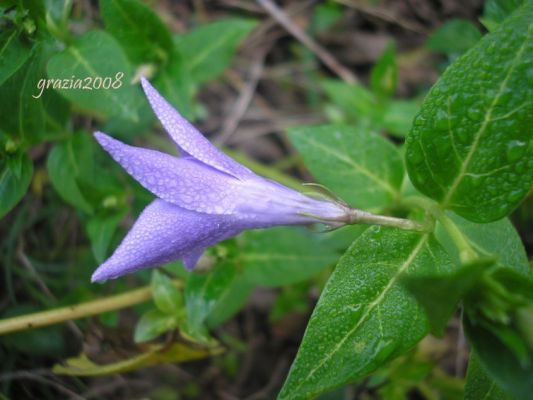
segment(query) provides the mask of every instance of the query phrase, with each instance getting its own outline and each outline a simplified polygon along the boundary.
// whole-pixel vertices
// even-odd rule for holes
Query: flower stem
[[[11,333],[23,330],[33,329],[75,319],[92,316],[111,311],[117,310],[147,301],[152,298],[152,290],[150,286],[146,286],[141,288],[129,291],[125,293],[79,304],[15,317],[2,320],[0,320],[0,335]],[[182,285],[181,281],[175,279],[174,284],[178,287]]]
[[[396,227],[405,230],[409,230],[421,232],[429,232],[431,230],[428,224],[406,219],[387,216],[373,214],[357,209],[352,209],[350,215],[350,224],[367,224],[389,226]]]
[[[462,264],[474,261],[478,258],[478,254],[476,252],[472,247],[469,242],[469,240],[465,237],[463,233],[449,217],[443,213],[437,218],[451,238],[457,248],[459,252],[459,258]]]

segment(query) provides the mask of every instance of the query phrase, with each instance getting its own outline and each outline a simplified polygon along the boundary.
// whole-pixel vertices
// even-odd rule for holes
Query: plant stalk
[[[11,333],[19,331],[38,328],[67,321],[96,315],[132,306],[152,299],[152,290],[150,286],[146,286],[125,293],[96,300],[65,307],[19,316],[2,320],[0,320],[0,335]],[[179,287],[182,286],[181,281],[175,279],[174,284]]]
[[[350,224],[364,224],[379,225],[395,227],[405,230],[408,230],[422,232],[429,232],[430,228],[427,224],[412,220],[394,217],[373,214],[368,212],[356,209],[352,209],[350,213]]]

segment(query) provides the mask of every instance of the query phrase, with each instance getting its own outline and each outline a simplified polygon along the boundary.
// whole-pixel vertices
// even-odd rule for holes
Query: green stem
[[[349,224],[367,224],[389,226],[396,227],[405,230],[409,230],[421,232],[430,232],[431,228],[428,224],[406,219],[387,216],[373,214],[371,213],[356,209],[351,209]]]
[[[0,335],[25,330],[38,328],[67,321],[96,315],[107,312],[121,309],[150,300],[152,297],[152,290],[150,286],[146,286],[125,293],[79,304],[15,317],[2,320],[0,320]],[[177,279],[174,284],[179,287],[183,284]]]
[[[478,255],[474,249],[471,246],[468,239],[464,235],[462,232],[449,217],[442,213],[438,219],[447,232],[458,249],[461,263],[465,264],[473,261],[477,259]]]

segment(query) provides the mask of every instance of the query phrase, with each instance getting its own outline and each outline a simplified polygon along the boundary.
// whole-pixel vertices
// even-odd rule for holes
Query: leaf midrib
[[[296,391],[335,354],[339,351],[344,344],[361,326],[366,320],[374,308],[380,305],[386,294],[390,291],[393,286],[412,263],[422,248],[427,242],[429,236],[428,232],[420,237],[419,241],[414,248],[404,263],[400,267],[380,294],[373,302],[369,303],[355,326],[348,332],[346,334],[328,354],[303,378],[301,379],[299,384],[292,390],[293,394]]]

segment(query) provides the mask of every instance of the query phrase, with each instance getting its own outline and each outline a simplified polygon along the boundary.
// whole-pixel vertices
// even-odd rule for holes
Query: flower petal
[[[210,167],[192,158],[179,158],[156,151],[127,145],[101,132],[96,132],[95,137],[102,147],[119,163],[124,167],[126,171],[146,188],[160,198],[171,203],[189,210],[212,214],[231,214],[235,208],[239,198],[240,181],[233,177]]]
[[[143,268],[158,266],[184,257],[188,268],[192,268],[205,248],[235,235],[242,230],[239,222],[229,216],[205,214],[187,210],[158,199],[146,207],[130,231],[111,257],[107,260],[96,270],[91,279],[93,282],[116,278]],[[198,257],[193,260],[192,254]]]
[[[212,167],[225,172],[237,178],[243,178],[253,174],[249,169],[238,163],[213,146],[201,133],[176,111],[157,91],[145,78],[141,78],[142,86],[154,112],[167,132],[168,132],[181,151]]]

